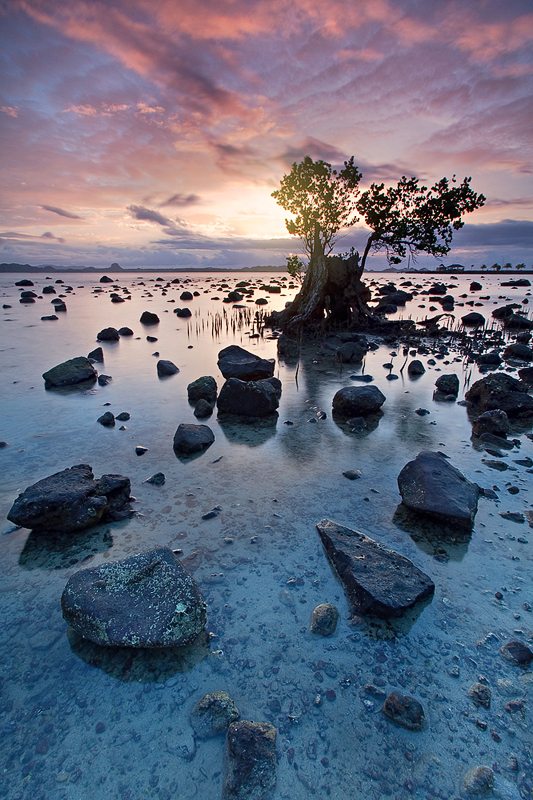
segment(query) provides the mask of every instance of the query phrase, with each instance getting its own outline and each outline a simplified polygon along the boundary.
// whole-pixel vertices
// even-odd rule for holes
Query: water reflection
[[[87,533],[65,534],[50,532],[30,532],[19,558],[19,566],[25,569],[52,569],[56,570],[73,568],[71,566],[83,567],[91,561],[96,554],[108,551],[113,545],[113,537],[108,529],[96,528]]]
[[[276,435],[279,416],[278,411],[261,418],[256,418],[234,415],[219,415],[217,419],[219,426],[227,440],[232,444],[241,445],[253,448],[264,444],[270,439]]]
[[[472,530],[454,525],[441,522],[416,512],[401,503],[397,507],[392,520],[397,527],[406,532],[421,550],[440,561],[461,561],[466,555],[472,535]]]

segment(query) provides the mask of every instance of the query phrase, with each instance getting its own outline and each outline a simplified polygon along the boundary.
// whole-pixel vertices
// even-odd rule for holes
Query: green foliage
[[[384,184],[373,184],[361,196],[356,204],[356,208],[372,231],[363,254],[363,267],[369,252],[385,250],[389,263],[398,264],[409,254],[412,258],[421,252],[436,256],[446,255],[451,248],[453,232],[464,226],[461,216],[483,206],[485,197],[472,191],[468,177],[458,186],[454,175],[450,183],[445,177],[430,188],[420,186],[417,178],[407,179],[404,175],[395,187],[384,188]]]
[[[501,271],[502,268],[500,264],[496,263],[494,263],[491,267],[491,269],[493,269],[497,272]]]
[[[307,156],[299,163],[293,163],[291,172],[283,177],[279,190],[273,191],[272,196],[282,208],[294,215],[294,219],[285,219],[286,226],[289,233],[300,237],[305,251],[311,259],[315,246],[315,234],[319,237],[324,253],[328,253],[332,251],[337,231],[355,222],[356,198],[359,192],[358,187],[361,175],[352,158],[344,163],[344,168],[339,171],[332,169],[331,165],[321,160],[315,161]]]
[[[516,270],[519,270],[527,268],[525,263],[520,263],[516,265]]]
[[[287,256],[287,271],[291,277],[300,283],[302,283],[304,278],[305,272],[305,266],[303,262],[295,255]]]

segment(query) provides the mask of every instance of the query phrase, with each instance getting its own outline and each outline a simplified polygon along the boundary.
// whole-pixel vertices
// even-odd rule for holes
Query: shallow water
[[[459,353],[419,355],[428,371],[416,380],[408,378],[402,347],[382,342],[360,367],[340,366],[324,342],[308,343],[299,365],[277,361],[275,373],[284,384],[278,419],[258,426],[207,420],[217,440],[201,457],[180,462],[172,451],[172,437],[180,422],[195,422],[185,387],[199,376],[211,374],[223,385],[216,363],[219,349],[235,342],[265,357],[276,357],[276,342],[238,318],[245,312],[222,302],[221,277],[190,275],[190,283],[163,288],[176,274],[121,276],[119,286],[131,289],[131,301],[110,304],[112,287],[86,275],[60,275],[74,289],[66,294],[67,311],[55,322],[40,322],[51,311],[50,294],[30,305],[18,304],[17,276],[1,275],[2,311],[2,439],[10,443],[0,453],[3,479],[0,488],[2,551],[0,650],[1,678],[2,798],[32,800],[212,798],[222,796],[224,738],[196,741],[188,717],[202,695],[222,688],[233,698],[243,718],[270,722],[277,728],[278,776],[275,798],[452,798],[464,796],[463,777],[474,765],[487,764],[496,770],[494,797],[532,798],[530,673],[502,660],[498,648],[510,639],[533,640],[533,533],[527,525],[503,519],[499,512],[531,509],[531,471],[514,461],[533,455],[527,424],[510,434],[520,445],[502,457],[509,469],[498,473],[481,462],[488,454],[474,447],[466,408],[432,399],[437,375],[454,371],[461,380],[460,398],[479,374]],[[184,652],[130,652],[100,648],[76,637],[61,618],[60,597],[67,579],[84,564],[94,566],[161,545],[179,548],[207,603],[209,636]],[[412,560],[436,585],[434,599],[402,621],[355,620],[320,543],[315,524],[326,517],[361,531]],[[96,527],[66,540],[44,540],[5,521],[13,499],[31,483],[76,463],[90,463],[96,476],[116,472],[130,477],[136,513],[129,521]],[[441,450],[472,481],[497,491],[498,501],[481,498],[470,540],[439,540],[439,525],[414,523],[399,510],[398,473],[420,450]],[[103,344],[105,363],[96,367],[114,380],[88,390],[45,391],[41,374],[59,362],[93,350],[99,329],[129,325],[135,336]],[[332,395],[363,369],[387,397],[379,423],[357,434],[331,418]],[[457,300],[464,293],[482,307],[456,307],[456,317],[475,309],[489,317],[493,305],[528,299],[529,289],[501,288],[498,276],[482,276],[483,291],[469,293],[470,276],[443,277]],[[380,712],[383,696],[396,688],[422,702],[428,723],[422,732],[410,732],[389,722]],[[313,608],[324,601],[337,605],[341,619],[332,638],[317,637],[308,632]],[[475,707],[466,692],[482,675],[492,689],[491,710]],[[418,318],[437,314],[420,294],[394,316]],[[106,410],[131,413],[125,430],[104,428],[95,421]],[[180,374],[158,380],[154,352],[178,365]],[[160,325],[145,327],[138,322],[143,310],[159,313]],[[280,308],[295,292],[288,290],[269,297],[269,308]],[[189,320],[175,317],[172,308],[188,304],[194,314]],[[412,283],[427,288],[436,276],[408,275]],[[525,697],[522,712],[505,711],[509,699]],[[162,488],[144,482],[159,470],[167,477]],[[191,303],[178,300],[184,288],[201,292]],[[220,504],[220,516],[204,522],[200,517]],[[349,482],[341,472],[360,469],[363,477]],[[394,275],[372,275],[377,282],[403,282]],[[143,457],[135,454],[137,444],[149,448]],[[243,277],[228,273],[230,287]]]

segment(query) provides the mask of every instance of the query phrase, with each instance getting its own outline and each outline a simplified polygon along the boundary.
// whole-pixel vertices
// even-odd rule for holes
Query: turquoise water
[[[190,275],[190,283],[164,287],[176,274],[121,276],[120,291],[127,286],[132,300],[113,305],[108,297],[113,288],[85,275],[65,275],[67,311],[55,322],[40,322],[51,310],[49,294],[31,305],[18,304],[17,276],[1,275],[2,311],[2,419],[1,482],[2,551],[0,651],[1,676],[2,796],[11,800],[114,798],[121,800],[220,797],[224,772],[224,739],[195,740],[189,719],[192,708],[206,692],[227,690],[245,719],[271,722],[278,730],[277,798],[452,798],[464,796],[462,777],[476,764],[495,768],[495,797],[532,798],[530,673],[502,660],[498,648],[510,639],[533,641],[532,532],[528,525],[503,519],[499,512],[533,509],[530,470],[514,461],[533,455],[526,424],[511,433],[521,444],[501,459],[509,468],[499,473],[481,462],[488,455],[473,445],[466,407],[432,400],[437,375],[455,371],[462,385],[458,401],[479,373],[459,353],[419,355],[428,371],[415,381],[408,377],[401,345],[380,339],[361,367],[339,364],[324,342],[307,342],[299,365],[275,361],[283,392],[277,421],[254,426],[207,420],[216,441],[201,457],[184,463],[174,456],[171,439],[180,422],[197,422],[187,401],[186,385],[201,375],[213,375],[221,388],[216,353],[228,344],[237,343],[264,357],[277,358],[276,341],[255,327],[221,298],[240,278]],[[79,639],[61,619],[60,598],[67,579],[82,565],[94,566],[162,545],[178,549],[208,604],[208,636],[186,650],[160,653],[106,650]],[[412,560],[437,585],[433,600],[404,620],[388,622],[355,618],[324,554],[315,526],[325,517],[361,531]],[[45,540],[5,520],[12,502],[29,484],[76,463],[90,463],[96,476],[116,472],[131,478],[135,517],[60,540]],[[471,539],[441,542],[438,525],[415,525],[399,513],[398,473],[420,450],[441,450],[472,481],[497,491],[498,501],[481,498]],[[93,350],[99,329],[129,325],[135,336],[102,345],[106,360],[98,369],[114,381],[85,391],[45,391],[41,374],[57,363]],[[378,426],[355,434],[331,418],[331,397],[363,368],[387,397]],[[456,307],[456,316],[478,309],[488,317],[495,304],[528,299],[529,289],[501,288],[501,277],[482,276],[483,290],[472,294],[467,277],[445,278],[457,300],[463,293],[483,307]],[[423,703],[428,725],[419,734],[395,726],[380,713],[384,695],[396,688]],[[312,610],[321,602],[335,603],[341,616],[334,636],[323,639],[309,633]],[[482,675],[492,690],[491,709],[476,708],[466,692]],[[394,316],[417,318],[437,314],[421,294]],[[106,410],[131,413],[125,430],[103,428],[95,420]],[[178,365],[180,373],[164,380],[157,378],[155,352]],[[275,296],[256,290],[276,309],[294,295],[288,288]],[[157,312],[161,324],[147,328],[138,321],[143,310]],[[188,304],[194,314],[189,320],[175,317],[172,308]],[[408,279],[426,289],[436,276],[412,275]],[[162,488],[144,482],[159,470],[167,477]],[[506,711],[508,701],[525,697],[522,711]],[[179,301],[184,288],[200,293],[192,302]],[[360,469],[363,477],[349,482],[341,472]],[[213,520],[200,519],[217,504],[223,511]],[[373,275],[375,281],[389,282],[391,275]],[[144,456],[134,454],[137,445],[149,448]]]

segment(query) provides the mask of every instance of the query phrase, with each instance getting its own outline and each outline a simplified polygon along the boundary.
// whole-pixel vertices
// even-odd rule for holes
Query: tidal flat
[[[278,359],[276,338],[255,314],[282,307],[297,291],[277,273],[244,276],[255,288],[254,296],[224,303],[242,276],[145,272],[144,277],[121,275],[117,284],[74,273],[44,281],[30,273],[36,302],[19,304],[21,275],[1,275],[2,329],[1,514],[0,732],[2,740],[0,797],[10,800],[204,799],[221,797],[224,774],[224,736],[199,740],[191,724],[191,712],[205,694],[225,690],[245,720],[271,723],[277,730],[277,781],[273,799],[469,798],[464,778],[476,766],[488,766],[495,781],[486,797],[533,798],[531,707],[532,671],[502,659],[500,648],[511,640],[533,643],[532,418],[512,421],[507,439],[513,446],[493,455],[475,439],[464,393],[482,374],[468,352],[476,347],[476,335],[429,338],[422,327],[406,341],[391,334],[368,334],[374,346],[360,364],[339,363],[336,338],[304,339],[299,360]],[[197,582],[207,605],[207,632],[192,646],[159,651],[100,647],[78,637],[62,619],[60,599],[67,580],[78,571],[163,546],[172,548]],[[400,619],[383,620],[355,615],[324,551],[315,525],[325,518],[359,531],[410,560],[435,582],[435,595]],[[212,375],[222,388],[216,354],[232,343],[272,359],[283,390],[277,414],[252,424],[210,416],[206,421],[216,441],[197,458],[179,459],[172,449],[177,425],[196,422],[186,386],[201,376]],[[96,476],[115,472],[131,479],[134,515],[128,519],[57,537],[15,527],[6,518],[14,499],[32,483],[76,464],[90,464]],[[366,274],[374,292],[389,281],[419,293],[388,318],[421,320],[443,312],[426,291],[437,281],[445,283],[456,300],[452,316],[439,321],[456,331],[461,317],[472,310],[483,314],[491,331],[481,347],[502,349],[515,339],[490,317],[494,308],[514,302],[527,311],[530,288],[501,286],[508,276]],[[481,497],[470,535],[409,515],[402,506],[396,477],[420,451],[441,451],[469,480],[492,493]],[[332,397],[367,374],[386,397],[380,418],[358,430],[332,417]],[[95,367],[112,380],[86,388],[46,389],[41,374],[67,359],[86,355],[100,345],[105,359]],[[394,690],[416,698],[424,706],[425,726],[417,732],[398,726],[381,712],[385,697]],[[336,632],[326,638],[310,632],[313,609],[326,602],[338,608]],[[454,372],[461,386],[456,400],[434,399],[436,378]],[[128,326],[134,334],[115,341],[96,341],[102,328]],[[106,427],[96,421],[106,411],[130,414],[124,424]],[[180,372],[159,378],[157,360],[172,360]],[[473,684],[490,687],[490,707],[479,703]],[[510,359],[498,368],[514,376],[525,363]],[[426,371],[410,378],[406,365],[417,357]],[[44,322],[61,294],[67,310]],[[144,311],[158,314],[159,324],[140,324]],[[146,483],[157,472],[165,475],[164,485]],[[191,309],[190,318],[172,313],[176,307]],[[470,291],[472,279],[483,289]],[[193,300],[179,299],[185,289]]]

